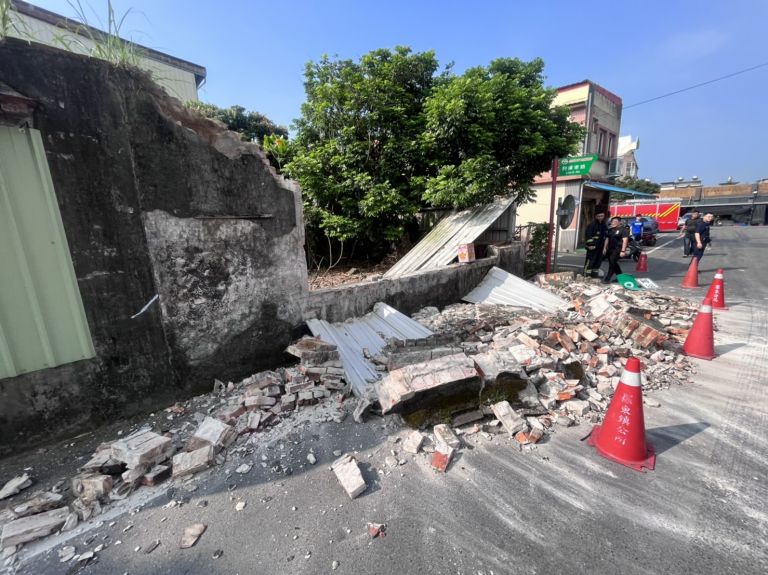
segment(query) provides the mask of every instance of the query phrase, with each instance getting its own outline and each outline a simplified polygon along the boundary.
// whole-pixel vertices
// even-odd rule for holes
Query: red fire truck
[[[611,216],[627,217],[642,216],[652,217],[658,222],[659,232],[673,231],[677,230],[678,220],[680,215],[681,203],[680,199],[676,198],[671,199],[667,198],[666,199],[650,200],[631,200],[610,205],[610,212]]]

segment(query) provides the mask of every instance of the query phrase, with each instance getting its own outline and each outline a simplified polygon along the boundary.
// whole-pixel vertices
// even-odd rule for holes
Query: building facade
[[[619,141],[617,155],[617,164],[615,170],[619,175],[619,177],[625,177],[638,178],[639,168],[635,154],[641,145],[639,139],[632,139],[631,135],[626,136],[620,136]]]
[[[102,31],[20,0],[11,1],[13,9],[11,16],[15,24],[9,28],[9,35],[82,54],[92,55],[99,52],[94,49],[97,43],[104,42],[108,35]],[[206,71],[204,67],[125,40],[125,44],[135,51],[139,67],[151,73],[153,80],[162,87],[170,95],[184,102],[198,99],[198,89],[206,80]]]
[[[621,98],[590,80],[559,87],[553,105],[570,107],[572,120],[587,128],[584,138],[577,155],[594,157],[588,174],[576,176],[558,176],[556,184],[556,198],[558,202],[569,195],[575,197],[576,213],[567,229],[561,230],[558,249],[562,251],[571,251],[584,244],[584,231],[597,210],[607,212],[610,193],[624,193],[621,189],[610,185],[609,178],[619,174],[612,173],[617,155],[621,122],[622,106]],[[535,193],[534,201],[517,207],[517,224],[549,222],[552,179],[551,171],[536,178],[532,187]]]

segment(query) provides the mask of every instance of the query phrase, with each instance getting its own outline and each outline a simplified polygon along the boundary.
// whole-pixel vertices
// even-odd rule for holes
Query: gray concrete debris
[[[14,477],[6,483],[0,491],[0,500],[2,500],[17,494],[32,485],[32,481],[30,477],[26,472],[20,476]]]
[[[63,526],[70,511],[66,508],[60,508],[34,515],[13,520],[3,526],[0,538],[0,548],[4,548],[33,541],[50,534],[56,531]]]
[[[417,454],[420,450],[424,441],[424,436],[419,430],[414,430],[409,432],[402,444],[402,449],[408,453]]]
[[[195,545],[196,543],[207,528],[207,525],[201,523],[197,523],[190,526],[186,527],[182,536],[179,547],[182,549],[189,548]]]
[[[449,426],[445,424],[439,424],[434,426],[433,431],[435,439],[436,448],[446,452],[447,450],[442,449],[443,445],[457,450],[461,446],[461,441]]]
[[[355,498],[363,492],[364,492],[367,486],[363,478],[355,458],[350,454],[345,454],[333,463],[331,467],[339,482],[351,499]]]

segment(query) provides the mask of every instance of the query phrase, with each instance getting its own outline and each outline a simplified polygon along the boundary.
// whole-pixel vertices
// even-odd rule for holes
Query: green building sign
[[[559,160],[559,176],[582,176],[588,174],[593,164],[597,159],[597,154],[592,154],[590,155],[565,157]]]

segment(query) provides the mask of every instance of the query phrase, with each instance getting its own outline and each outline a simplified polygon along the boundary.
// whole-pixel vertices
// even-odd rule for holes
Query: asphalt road
[[[639,574],[765,574],[768,570],[768,448],[765,439],[767,424],[768,315],[765,308],[767,274],[759,264],[768,244],[768,228],[731,228],[714,230],[714,248],[702,258],[701,282],[707,284],[717,266],[725,268],[728,311],[717,312],[716,359],[710,362],[695,360],[699,370],[693,383],[653,393],[662,407],[645,409],[647,433],[657,452],[656,471],[640,473],[601,458],[580,439],[590,430],[585,426],[557,430],[549,441],[528,452],[520,452],[508,435],[468,437],[459,457],[444,475],[431,470],[425,455],[403,457],[408,463],[392,470],[384,458],[400,446],[393,441],[401,429],[395,418],[374,418],[361,426],[348,418],[342,425],[308,423],[292,435],[260,444],[253,454],[244,455],[170,493],[159,488],[135,514],[98,518],[102,525],[69,539],[82,552],[104,542],[97,561],[83,568],[83,574],[320,574],[546,574],[550,573]],[[707,287],[685,291],[678,287],[689,261],[680,257],[680,241],[664,235],[650,258],[650,277],[665,291],[700,298]],[[349,500],[328,468],[333,450],[356,451],[370,488],[360,498]],[[59,564],[53,542],[24,549],[20,574],[65,574],[69,566]],[[195,548],[177,549],[184,527],[199,521],[209,526]],[[371,540],[365,532],[367,522],[387,523],[387,537]],[[242,461],[253,461],[254,469],[244,476],[231,473]],[[304,459],[311,448],[319,461],[313,467]],[[172,499],[188,501],[179,507],[163,508]],[[162,543],[148,555],[143,552],[155,539]],[[248,502],[244,510],[234,511],[239,500]],[[292,474],[271,470],[278,465]]]

